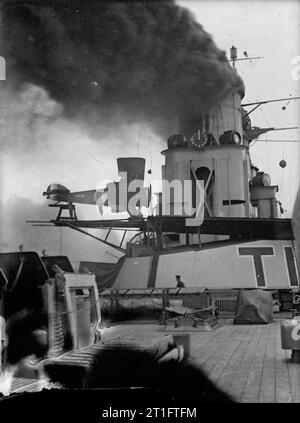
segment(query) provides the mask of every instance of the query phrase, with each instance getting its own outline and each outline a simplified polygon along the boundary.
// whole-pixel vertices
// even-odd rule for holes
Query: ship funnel
[[[145,165],[145,160],[144,158],[132,157],[127,158],[123,157],[117,159],[118,173],[127,173],[127,182],[129,183],[134,180],[140,180],[144,181]]]

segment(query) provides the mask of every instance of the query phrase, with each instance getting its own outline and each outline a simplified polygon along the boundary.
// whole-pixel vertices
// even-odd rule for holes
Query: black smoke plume
[[[149,123],[159,134],[165,135],[170,130],[169,123],[175,119],[184,119],[186,112],[190,116],[197,115],[218,101],[228,92],[242,85],[241,79],[228,63],[224,52],[219,50],[211,37],[187,10],[177,5],[172,0],[154,1],[114,1],[92,0],[88,1],[76,0],[8,0],[2,3],[2,20],[0,54],[6,58],[8,83],[16,89],[27,83],[38,85],[47,90],[53,99],[63,104],[66,117],[80,117],[89,122],[105,119],[106,124],[117,125],[121,121]]]

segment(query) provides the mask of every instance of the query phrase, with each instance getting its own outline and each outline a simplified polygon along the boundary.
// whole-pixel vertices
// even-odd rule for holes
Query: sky
[[[36,132],[46,147],[41,150],[24,152],[21,165],[12,158],[2,162],[3,175],[18,175],[18,178],[7,176],[0,194],[8,199],[11,192],[21,197],[27,189],[31,200],[39,204],[34,213],[29,200],[18,205],[30,220],[48,218],[54,218],[56,210],[48,208],[41,194],[51,182],[62,183],[72,190],[94,189],[101,181],[116,180],[117,176],[116,158],[120,156],[142,156],[146,158],[146,170],[152,169],[152,176],[146,174],[147,181],[161,179],[161,169],[164,159],[160,152],[166,148],[166,141],[154,135],[146,126],[137,124],[130,127],[119,128],[114,140],[106,139],[102,142],[96,143],[90,140],[84,129],[62,119],[45,128],[42,122],[37,122]],[[295,0],[277,1],[250,0],[234,1],[209,0],[195,1],[184,0],[176,2],[191,11],[197,20],[212,36],[218,47],[229,53],[230,47],[234,44],[238,50],[238,57],[244,57],[243,52],[246,51],[249,57],[262,55],[262,59],[236,62],[236,67],[244,81],[246,89],[242,103],[253,102],[300,95],[299,82],[292,79],[292,59],[300,55],[300,2]],[[81,235],[70,230],[46,229],[32,226],[28,224],[16,225],[18,210],[6,217],[7,225],[2,225],[2,235],[7,235],[2,244],[2,251],[15,251],[25,238],[33,241],[24,244],[26,249],[40,250],[46,246],[50,254],[69,254],[75,260],[89,260],[114,261],[120,255],[110,248],[103,247],[95,240],[85,238],[84,244]],[[284,217],[291,215],[299,178],[300,144],[288,142],[270,142],[274,140],[300,140],[300,130],[271,131],[259,138],[268,142],[253,142],[250,148],[252,161],[261,170],[270,173],[272,184],[279,186],[278,197],[286,211]],[[253,126],[270,127],[281,127],[300,126],[300,100],[263,105],[250,115]],[[99,218],[94,207],[78,207],[79,218]],[[31,92],[34,98],[41,96],[41,103],[54,107],[49,99],[42,98],[46,94],[37,90]],[[27,108],[27,103],[17,98],[19,114],[24,115],[23,107]],[[278,165],[282,158],[288,165],[283,169]],[[15,227],[14,236],[9,236],[9,226]],[[125,136],[128,141],[126,151],[122,148]],[[67,160],[72,154],[72,161]],[[24,127],[29,123],[24,121]],[[103,135],[99,133],[99,140]],[[64,149],[60,148],[63,143]]]

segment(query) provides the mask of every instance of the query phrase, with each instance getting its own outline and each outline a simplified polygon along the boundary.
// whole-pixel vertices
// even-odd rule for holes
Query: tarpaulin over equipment
[[[55,277],[55,272],[53,269],[53,265],[57,265],[63,271],[69,273],[74,273],[74,270],[72,266],[68,257],[66,256],[42,256],[41,259],[45,266],[47,271],[52,279],[53,278]]]
[[[238,292],[236,312],[234,320],[234,324],[262,324],[271,323],[273,320],[273,301],[271,292],[266,291],[259,289],[254,289],[246,290],[242,289]]]
[[[99,290],[112,287],[115,280],[125,260],[125,256],[123,256],[115,263],[91,262],[85,261],[81,261],[79,267],[79,273],[83,273],[87,270],[90,272],[95,274],[96,280],[97,285]]]
[[[0,253],[0,285],[1,313],[5,319],[22,310],[28,309],[38,311],[43,310],[43,304],[41,287],[49,277],[49,275],[42,261],[36,252],[15,252],[11,253]]]

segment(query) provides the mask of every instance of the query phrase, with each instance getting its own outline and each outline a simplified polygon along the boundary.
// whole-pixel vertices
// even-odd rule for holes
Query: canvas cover
[[[22,310],[27,309],[38,311],[43,309],[43,299],[41,289],[40,289],[47,279],[49,279],[49,275],[42,261],[36,252],[15,252],[11,253],[0,253],[0,307],[2,316],[6,319],[9,317]]]
[[[241,289],[238,293],[237,300],[237,304],[234,321],[234,324],[265,324],[273,322],[273,301],[271,292],[258,289],[248,289],[250,290]]]
[[[122,256],[116,263],[92,262],[84,261],[80,261],[79,268],[79,273],[83,273],[87,271],[91,272],[91,273],[95,274],[97,286],[100,291],[106,288],[112,288],[126,257]]]
[[[55,272],[51,266],[56,265],[60,267],[64,272],[69,273],[74,273],[74,270],[68,257],[66,256],[42,256],[41,259],[45,266],[47,271],[51,278],[55,278]]]

